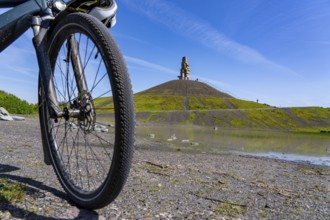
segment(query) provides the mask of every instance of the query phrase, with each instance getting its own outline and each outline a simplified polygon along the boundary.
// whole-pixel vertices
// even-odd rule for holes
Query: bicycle
[[[44,161],[47,165],[52,165],[61,184],[71,200],[77,205],[85,208],[92,209],[102,208],[111,202],[118,196],[126,181],[129,173],[133,154],[135,116],[131,84],[124,60],[117,45],[107,28],[113,26],[116,22],[117,3],[113,0],[72,0],[66,3],[61,0],[0,0],[0,8],[12,8],[0,16],[0,53],[32,26],[34,35],[33,40],[39,67],[38,97],[39,115]]]

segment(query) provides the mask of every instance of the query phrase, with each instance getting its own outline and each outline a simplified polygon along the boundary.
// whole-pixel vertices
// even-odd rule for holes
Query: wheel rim
[[[75,109],[80,111],[79,117],[70,117],[70,115],[55,120],[48,117],[48,124],[53,147],[52,151],[56,166],[69,190],[77,191],[81,194],[86,194],[95,193],[104,183],[108,175],[111,165],[115,142],[115,129],[114,106],[112,98],[112,90],[108,72],[101,53],[91,38],[82,33],[74,33],[74,36],[78,42],[79,51],[89,91],[78,92],[77,85],[73,72],[72,63],[68,55],[70,52],[67,47],[68,34],[56,37],[53,44],[51,57],[56,58],[51,60],[54,75],[53,79],[57,98],[63,111],[69,111]]]

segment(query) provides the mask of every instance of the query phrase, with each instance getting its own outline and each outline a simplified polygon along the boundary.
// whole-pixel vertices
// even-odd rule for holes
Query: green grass
[[[7,93],[5,93],[5,92],[0,90],[0,97],[3,97],[7,95]]]
[[[231,119],[230,123],[232,127],[239,128],[245,128],[248,126],[243,122],[245,121],[237,118],[232,118],[234,119]]]
[[[155,111],[144,119],[140,118],[137,119],[150,122],[186,124],[206,126],[213,126],[231,128],[242,128],[265,129],[269,129],[288,130],[303,133],[313,133],[321,135],[330,135],[330,110],[319,108],[306,108],[296,109],[293,111],[287,108],[283,109],[279,108],[275,108],[271,109],[267,108],[268,109],[244,109],[222,110],[215,110],[211,111],[203,110],[169,112]],[[293,112],[299,112],[298,116]]]
[[[270,108],[266,105],[254,102],[236,99],[233,98],[225,99],[213,96],[203,96],[193,95],[188,97],[188,110],[211,110],[230,109],[234,106],[240,109],[263,108]],[[137,112],[160,111],[167,111],[184,110],[184,96],[166,95],[154,95],[150,94],[148,95],[144,95],[136,94],[134,98],[136,110]]]
[[[211,110],[230,109],[235,108],[242,109],[265,108],[269,108],[269,106],[250,101],[241,100],[233,98],[224,99],[215,96],[197,95],[188,96],[188,110]],[[141,94],[136,94],[134,98],[136,110],[137,112],[160,111],[167,111],[184,110],[184,100],[185,96],[166,95]]]
[[[224,99],[212,96],[189,96],[188,98],[189,106],[189,110],[207,110],[220,109],[224,109],[228,108],[228,107]]]
[[[97,106],[101,105],[105,102],[110,101],[112,101],[112,97],[100,97],[102,98],[98,98],[93,101],[95,106]]]
[[[330,109],[318,107],[290,108],[281,108],[271,107],[265,104],[232,98],[225,99],[217,97],[204,95],[202,96],[193,95],[188,97],[188,110],[194,110],[189,112],[184,112],[184,102],[185,96],[180,96],[164,94],[135,94],[134,99],[136,112],[150,112],[150,114],[144,118],[137,118],[145,122],[162,122],[166,123],[173,119],[171,111],[180,111],[176,114],[174,123],[183,124],[188,124],[237,128],[273,129],[290,130],[301,132],[313,133],[317,133],[330,131]],[[97,110],[97,113],[102,113],[108,111],[113,112],[113,104],[110,97],[106,98],[100,98],[94,101],[95,106],[108,109]]]
[[[0,91],[0,107],[4,107],[10,114],[32,114],[36,113],[38,109],[38,105],[36,104],[29,104],[27,101],[20,99],[14,95],[7,93],[3,91]]]
[[[183,97],[178,96],[156,95],[135,95],[134,97],[135,107],[137,112],[147,112],[160,111],[164,111],[183,110],[184,108]]]
[[[112,98],[113,97],[100,97],[102,98],[98,98],[93,101],[96,108],[96,113],[105,113],[109,112],[113,113],[114,111],[114,104]]]
[[[247,211],[247,208],[239,205],[235,205],[230,203],[222,203],[219,207],[214,210],[217,213],[234,218],[238,218],[240,215],[244,215]]]
[[[243,109],[260,108],[269,108],[270,106],[264,104],[256,103],[258,102],[249,101],[238,99],[232,98],[228,98],[227,101],[228,101],[238,108],[239,109]]]
[[[309,122],[321,119],[329,119],[330,117],[330,110],[329,108],[313,107],[307,107],[303,108],[291,108],[290,110],[293,114],[307,122]]]
[[[248,109],[250,110],[246,110],[246,115],[247,113],[248,118],[255,127],[259,127],[261,126],[267,128],[293,128],[298,127],[296,123],[289,115],[285,113],[283,109],[278,109],[266,110],[258,109],[256,110],[252,109]]]
[[[9,203],[15,203],[21,201],[22,201],[26,194],[27,190],[27,189],[24,185],[17,183],[12,182],[6,179],[0,179],[0,203],[8,204]]]

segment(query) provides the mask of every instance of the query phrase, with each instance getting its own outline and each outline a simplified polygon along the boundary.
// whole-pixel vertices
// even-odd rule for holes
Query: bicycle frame
[[[54,2],[62,0],[0,0],[0,8],[11,8],[10,10],[0,15],[0,52],[1,52],[12,43],[28,29],[31,25],[31,21],[33,16],[40,16],[40,17],[52,15],[52,9]],[[89,13],[88,10],[93,16],[98,17],[98,13],[94,13],[94,11],[90,11],[98,4],[99,0],[90,1],[88,0],[71,0],[66,3],[72,10],[79,11],[85,13]],[[115,16],[113,16],[104,21],[106,26],[109,27],[113,26],[116,22]],[[112,13],[115,14],[117,7],[115,3],[111,9]]]
[[[37,57],[39,68],[41,82],[43,90],[38,92],[44,92],[47,104],[49,110],[50,116],[56,120],[61,117],[79,117],[80,113],[80,110],[74,109],[68,111],[60,109],[56,95],[53,79],[52,75],[53,75],[50,61],[48,53],[48,30],[51,25],[50,21],[54,21],[55,17],[53,13],[54,3],[56,1],[63,2],[60,0],[0,0],[0,8],[5,8],[12,7],[10,10],[0,15],[0,53],[25,32],[29,27],[33,27],[34,35],[33,42]],[[79,49],[73,36],[68,41],[68,47],[70,47],[72,52],[71,57],[71,61],[74,68],[74,74],[77,84],[77,88],[80,95],[85,91],[88,91],[86,80],[84,76],[84,71],[78,55],[79,53]],[[80,6],[85,4],[88,0],[74,0],[68,3],[75,6],[70,8],[70,10],[75,9],[79,9]],[[44,147],[44,160],[46,164],[50,164],[49,153],[48,148]],[[70,13],[68,12],[61,12],[56,15]]]
[[[0,0],[0,8],[4,8],[13,7],[13,8],[6,12],[0,15],[0,52],[1,52],[12,43],[26,31],[31,25],[32,16],[37,14],[41,15],[48,9],[46,0]]]
[[[35,47],[38,60],[43,87],[44,88],[48,103],[50,104],[50,112],[54,118],[57,117],[63,117],[65,113],[73,116],[78,116],[79,112],[77,111],[73,111],[66,113],[60,110],[57,99],[50,72],[51,68],[49,61],[47,48],[48,44],[47,39],[47,33],[49,25],[49,21],[55,19],[51,8],[55,1],[47,0],[0,0],[0,8],[4,8],[13,7],[10,10],[0,15],[0,53],[25,32],[29,27],[33,27],[35,36],[33,39],[33,43]],[[78,92],[87,91],[85,79],[83,73],[82,64],[77,56],[72,56],[72,61],[73,59],[75,69],[74,70],[75,76],[78,86]],[[67,3],[71,4],[71,8],[86,12],[82,8],[88,0],[74,0]],[[75,40],[70,40],[68,44],[73,44],[71,47],[74,55],[78,55],[78,47],[74,45]],[[98,1],[94,1],[94,6]]]

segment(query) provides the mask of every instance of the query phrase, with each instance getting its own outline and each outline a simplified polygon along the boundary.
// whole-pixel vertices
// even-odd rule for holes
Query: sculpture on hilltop
[[[189,80],[190,74],[190,67],[188,63],[187,58],[184,56],[182,59],[180,72],[180,76],[177,77],[181,80]]]

